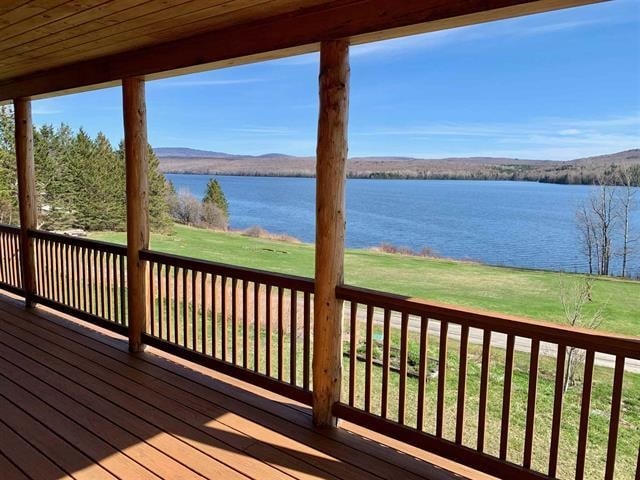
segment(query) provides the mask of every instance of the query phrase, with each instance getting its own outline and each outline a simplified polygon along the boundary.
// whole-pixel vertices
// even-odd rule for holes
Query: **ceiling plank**
[[[112,83],[128,76],[146,76],[179,72],[196,68],[202,69],[272,57],[275,51],[281,51],[281,55],[317,49],[317,42],[338,38],[348,38],[357,43],[484,22],[551,10],[593,3],[599,0],[407,0],[400,2],[393,0],[351,0],[333,2],[247,24],[222,29],[179,40],[93,60],[82,62],[0,82],[0,101],[26,96],[34,96],[99,84]]]

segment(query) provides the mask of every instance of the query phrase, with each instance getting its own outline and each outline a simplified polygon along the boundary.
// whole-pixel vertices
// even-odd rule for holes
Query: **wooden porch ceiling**
[[[353,44],[489,21],[592,3],[601,0],[402,0],[178,0],[172,1],[122,0],[15,0],[0,4],[0,102],[19,97],[39,96],[117,83],[124,77],[141,75],[153,78],[314,51],[322,40],[349,38]]]

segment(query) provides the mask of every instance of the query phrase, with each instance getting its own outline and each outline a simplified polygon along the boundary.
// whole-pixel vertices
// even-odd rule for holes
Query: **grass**
[[[453,260],[403,256],[362,250],[347,250],[345,257],[345,270],[346,282],[353,285],[462,306],[556,322],[563,322],[563,313],[559,295],[559,286],[564,277],[577,277],[573,274],[490,266]],[[284,273],[312,277],[314,268],[314,245],[248,237],[235,233],[228,233],[176,226],[173,235],[152,235],[151,247],[158,251]],[[602,310],[603,320],[600,329],[611,332],[637,336],[640,332],[640,282],[610,278],[596,278],[593,287],[593,301],[588,305],[587,313]],[[125,233],[94,233],[91,238],[118,243],[125,243]]]

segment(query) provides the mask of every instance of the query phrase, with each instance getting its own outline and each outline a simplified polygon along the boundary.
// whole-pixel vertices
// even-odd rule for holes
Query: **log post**
[[[313,362],[313,421],[317,427],[329,427],[338,425],[331,408],[340,398],[342,368],[342,333],[343,303],[336,298],[336,286],[344,282],[345,197],[346,163],[348,147],[347,141],[349,69],[349,44],[347,40],[322,41],[320,58],[319,93],[320,98],[317,146],[316,181],[316,233]]]
[[[33,132],[31,110],[31,103],[29,99],[20,98],[14,100],[15,136],[20,226],[20,259],[21,263],[23,288],[25,293],[25,304],[27,308],[33,307],[36,290],[35,256],[33,240],[29,236],[29,230],[37,229],[37,213],[34,158],[33,149]]]
[[[147,286],[148,270],[148,263],[139,259],[139,250],[148,249],[149,245],[148,182],[147,137],[145,91],[144,79],[137,77],[123,79],[123,106],[125,138],[126,184],[127,208],[127,287],[129,334],[129,350],[136,353],[145,349],[140,336],[147,330],[148,318],[148,290]]]

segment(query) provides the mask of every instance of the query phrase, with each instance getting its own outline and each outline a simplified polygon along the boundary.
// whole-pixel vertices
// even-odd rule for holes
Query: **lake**
[[[347,182],[347,220],[346,243],[349,248],[370,248],[385,243],[420,250],[426,247],[445,257],[473,260],[489,264],[552,270],[587,271],[588,264],[581,250],[575,219],[576,206],[587,198],[594,187],[578,185],[559,185],[528,182],[441,180],[375,180],[351,179]],[[268,231],[287,234],[306,242],[314,242],[315,178],[217,176],[229,202],[231,227],[238,230],[258,225]],[[187,191],[201,199],[210,175],[167,174],[178,191]],[[640,230],[640,211],[635,210],[631,224],[637,234]],[[635,255],[631,266],[633,275],[640,275],[639,255]]]

